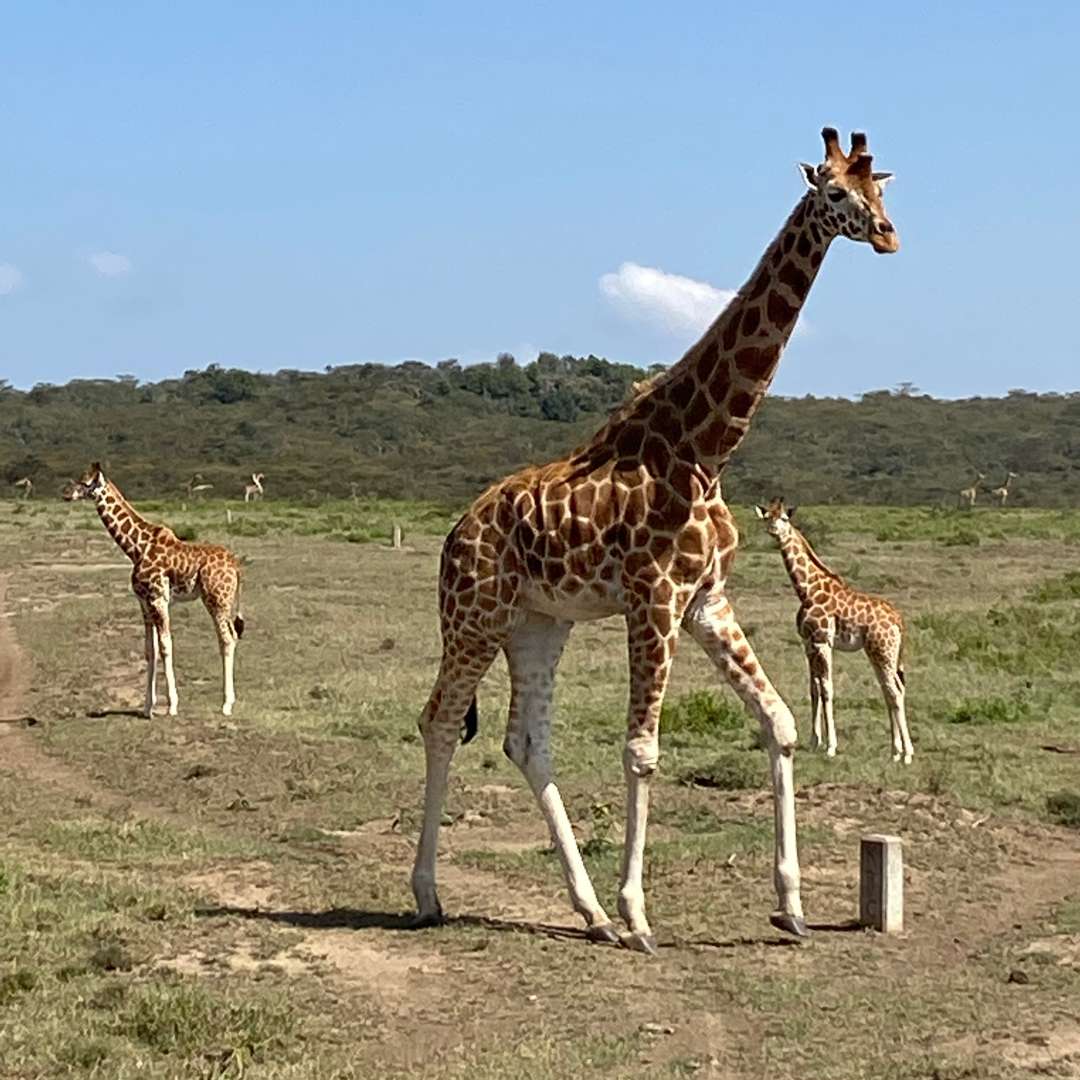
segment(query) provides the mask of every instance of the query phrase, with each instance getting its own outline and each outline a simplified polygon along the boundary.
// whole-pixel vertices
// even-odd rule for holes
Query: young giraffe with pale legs
[[[995,489],[991,490],[990,494],[997,502],[999,507],[1004,508],[1008,498],[1011,481],[1019,476],[1015,472],[1009,471],[1003,485]]]
[[[92,499],[107,531],[134,565],[131,577],[132,589],[141,604],[145,633],[146,682],[145,715],[151,717],[156,703],[156,664],[158,651],[165,671],[169,716],[177,716],[178,700],[174,673],[169,603],[200,598],[212,618],[218,636],[223,672],[223,715],[230,716],[235,702],[234,660],[237,641],[242,635],[245,623],[240,610],[240,564],[234,555],[223,546],[196,544],[180,541],[169,527],[144,520],[126,500],[116,485],[106,478],[99,463],[93,464],[63,491],[66,501]]]
[[[786,508],[782,499],[774,498],[766,507],[756,506],[756,511],[779,546],[785,566],[800,601],[795,623],[805,647],[809,669],[812,710],[813,749],[823,745],[823,721],[827,756],[835,757],[837,744],[833,707],[832,654],[834,648],[843,651],[864,650],[879,681],[890,717],[894,761],[912,762],[913,749],[907,726],[905,704],[905,679],[902,657],[904,626],[901,614],[888,600],[857,591],[824,564],[802,533],[791,523],[796,507]]]
[[[808,189],[742,289],[681,361],[616,410],[600,433],[565,459],[518,471],[482,494],[449,534],[442,551],[439,593],[443,649],[438,678],[419,722],[427,757],[424,820],[412,876],[420,926],[443,919],[436,887],[437,841],[449,767],[463,725],[465,742],[476,732],[476,687],[501,649],[507,657],[511,681],[510,715],[503,749],[524,774],[540,805],[565,873],[574,909],[584,917],[589,938],[652,952],[656,944],[646,916],[642,880],[650,781],[659,761],[658,722],[680,627],[699,643],[759,721],[768,749],[775,807],[774,880],[779,902],[773,925],[805,935],[796,840],[792,755],[797,741],[794,718],[761,669],[727,601],[725,583],[737,543],[736,527],[720,493],[720,476],[773,378],[784,345],[832,240],[841,234],[884,253],[897,251],[899,240],[881,202],[888,174],[873,173],[864,135],[853,135],[851,153],[843,153],[835,130],[826,128],[824,164],[800,166]],[[630,932],[621,938],[595,895],[555,781],[550,744],[555,669],[574,621],[619,614],[627,621],[630,675],[629,717],[623,760],[628,789],[627,820],[618,909]]]
[[[976,502],[979,487],[986,478],[985,474],[978,473],[975,482],[969,487],[961,490],[959,493],[960,504],[969,508],[973,508]]]
[[[262,499],[264,492],[262,482],[265,478],[265,475],[261,473],[253,473],[251,476],[251,483],[245,484],[244,493],[244,502],[256,501]]]

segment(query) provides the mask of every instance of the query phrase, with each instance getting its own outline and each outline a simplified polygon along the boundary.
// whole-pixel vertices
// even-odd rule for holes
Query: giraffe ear
[[[876,182],[883,188],[895,178],[893,173],[889,172],[872,172],[872,179]]]
[[[758,518],[762,519],[766,519],[766,509],[760,505],[755,505],[755,511]]]
[[[789,522],[794,516],[798,508],[797,506],[789,506],[786,511]]]
[[[801,161],[797,166],[802,177],[807,187],[811,190],[818,190],[817,175],[817,167]]]
[[[92,462],[91,465],[91,470],[94,474],[103,473],[101,462]]]

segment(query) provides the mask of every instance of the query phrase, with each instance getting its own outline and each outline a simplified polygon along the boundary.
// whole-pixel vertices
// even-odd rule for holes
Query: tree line
[[[192,474],[201,474],[213,497],[238,498],[249,473],[265,472],[268,497],[323,498],[359,494],[418,498],[457,506],[515,466],[561,456],[594,431],[637,381],[654,371],[601,358],[543,354],[525,366],[506,353],[492,363],[464,365],[451,358],[432,367],[415,361],[392,366],[371,363],[332,367],[321,373],[293,370],[261,374],[214,365],[159,382],[140,382],[131,375],[16,390],[0,380],[0,497],[15,497],[14,481],[29,474],[38,496],[52,495],[91,460],[104,460],[123,488],[137,498],[179,496]],[[1013,505],[1074,506],[1080,503],[1080,394],[1009,393],[1006,397],[939,401],[906,384],[849,399],[768,397],[723,481],[728,500],[754,502],[777,492],[802,502],[954,505],[959,491],[983,472],[990,487],[1000,484],[1008,470],[1019,474],[1009,498]]]

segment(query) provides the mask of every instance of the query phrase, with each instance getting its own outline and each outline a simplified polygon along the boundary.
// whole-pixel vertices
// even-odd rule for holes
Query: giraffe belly
[[[618,596],[611,593],[600,593],[586,588],[571,594],[530,584],[526,589],[522,598],[522,606],[528,610],[539,612],[560,620],[576,622],[595,620],[623,613],[624,609]]]
[[[839,651],[850,652],[858,651],[864,647],[864,635],[859,629],[852,627],[846,627],[841,623],[837,628],[833,647]]]

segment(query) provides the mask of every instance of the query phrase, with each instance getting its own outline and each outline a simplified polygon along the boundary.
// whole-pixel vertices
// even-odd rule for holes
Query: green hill
[[[29,473],[40,495],[50,495],[93,458],[105,461],[125,490],[137,497],[176,495],[193,472],[201,473],[217,497],[237,498],[248,473],[263,471],[269,496],[316,498],[360,493],[461,503],[513,467],[561,455],[598,427],[643,371],[598,358],[543,355],[525,367],[504,354],[496,363],[462,367],[458,363],[344,366],[317,373],[284,370],[268,376],[214,366],[153,384],[127,377],[36,386],[26,393],[0,384],[0,494],[14,497],[13,481]],[[1080,393],[1040,395],[1014,391],[1007,397],[941,401],[909,392],[878,391],[857,399],[769,397],[724,480],[729,501],[754,501],[775,492],[812,503],[952,504],[977,467],[997,486],[1008,468],[1018,473],[1012,496],[1017,505],[1070,506],[1080,504]]]

